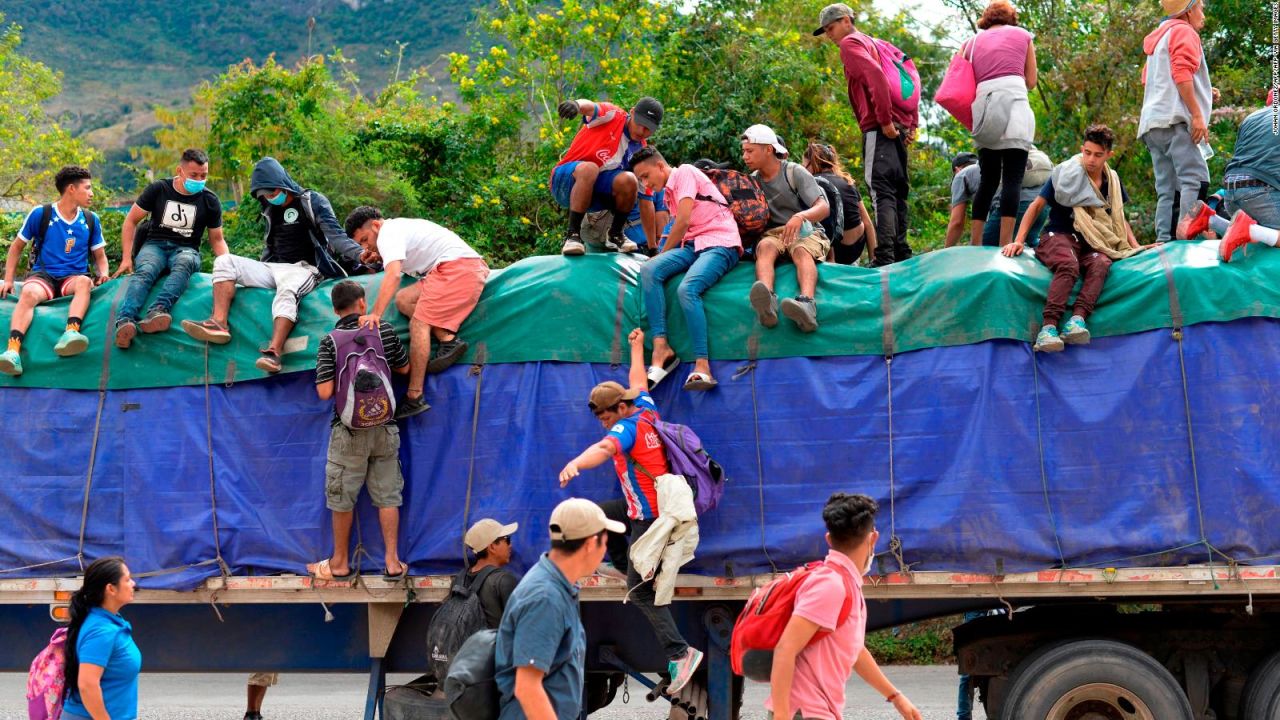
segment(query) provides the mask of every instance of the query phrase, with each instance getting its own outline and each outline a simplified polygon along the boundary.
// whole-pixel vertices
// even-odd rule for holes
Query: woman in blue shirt
[[[72,720],[134,720],[137,716],[138,677],[141,666],[141,654],[132,638],[131,625],[119,615],[120,609],[134,600],[135,584],[123,559],[109,556],[93,562],[86,570],[81,588],[72,595],[70,602],[71,621],[67,636],[65,677],[68,694],[64,703],[63,717]]]

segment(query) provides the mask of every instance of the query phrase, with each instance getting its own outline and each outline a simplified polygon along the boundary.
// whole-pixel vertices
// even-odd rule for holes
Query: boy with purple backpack
[[[408,374],[410,357],[389,323],[380,322],[377,330],[359,325],[359,318],[368,312],[364,288],[354,281],[345,280],[335,285],[330,296],[339,320],[334,330],[321,340],[316,363],[316,389],[321,400],[335,399],[326,469],[326,504],[333,514],[334,549],[330,557],[307,566],[308,571],[315,579],[347,581],[355,574],[349,563],[349,545],[356,501],[362,486],[366,486],[378,513],[385,547],[385,580],[394,581],[404,578],[407,572],[397,553],[399,508],[402,503],[403,480],[399,462],[399,433],[394,421],[396,407],[389,373]]]
[[[655,524],[661,512],[658,503],[658,478],[671,473],[666,450],[657,427],[660,421],[657,407],[647,390],[648,381],[644,353],[644,332],[637,327],[629,335],[630,352],[629,387],[610,381],[598,384],[590,392],[588,407],[608,432],[605,437],[585,450],[562,469],[559,478],[562,489],[583,470],[591,469],[612,461],[626,499],[631,528],[630,541],[633,545]],[[703,653],[687,644],[677,628],[669,607],[656,605],[655,582],[643,580],[634,563],[629,563],[627,577],[628,593],[652,625],[669,660],[668,671],[670,682],[667,693],[674,696],[688,683],[703,659]]]

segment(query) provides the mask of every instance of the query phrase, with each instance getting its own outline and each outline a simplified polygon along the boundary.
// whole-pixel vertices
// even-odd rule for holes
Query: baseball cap
[[[836,3],[825,6],[820,13],[818,28],[813,31],[813,36],[820,36],[824,34],[826,26],[842,18],[847,17],[853,18],[854,14],[852,10],[847,4],[841,3]]]
[[[1022,188],[1035,188],[1042,187],[1049,178],[1054,167],[1052,161],[1044,152],[1033,148],[1029,152],[1025,168]]]
[[[591,537],[605,530],[620,534],[626,532],[626,527],[621,523],[609,520],[600,506],[590,500],[579,498],[571,498],[562,502],[553,510],[549,523],[550,540],[555,541],[571,541]]]
[[[695,160],[692,164],[700,170],[705,171],[712,169],[724,170],[731,169],[734,165],[730,162],[719,162],[706,158]]]
[[[625,400],[634,400],[638,397],[639,391],[625,388],[620,384],[614,381],[606,381],[595,386],[592,390],[589,397],[589,407],[594,411],[611,408]]]
[[[464,542],[468,548],[478,553],[486,549],[491,544],[501,538],[513,535],[519,528],[518,522],[504,525],[496,520],[489,518],[485,518],[478,521],[469,528],[464,537]]]
[[[657,100],[651,97],[642,97],[635,105],[632,111],[632,117],[637,123],[653,132],[657,131],[662,121],[664,113],[663,105]]]
[[[1198,0],[1161,0],[1161,6],[1167,17],[1171,18],[1179,16],[1191,10]]]
[[[767,144],[772,145],[775,150],[782,155],[788,155],[789,152],[786,147],[782,145],[780,140],[774,131],[766,125],[762,124],[757,124],[749,127],[743,134],[741,139],[747,143],[758,144]]]
[[[969,152],[961,152],[956,155],[951,162],[951,166],[953,169],[963,168],[978,162],[978,158],[976,154]]]

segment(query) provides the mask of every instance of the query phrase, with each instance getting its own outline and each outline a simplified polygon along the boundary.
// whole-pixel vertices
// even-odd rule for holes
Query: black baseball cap
[[[664,112],[663,106],[658,100],[651,97],[642,97],[635,105],[632,111],[633,118],[637,123],[653,132],[657,131],[662,121]]]
[[[978,162],[978,157],[976,154],[969,152],[961,152],[954,157],[951,163],[953,170],[969,166]]]

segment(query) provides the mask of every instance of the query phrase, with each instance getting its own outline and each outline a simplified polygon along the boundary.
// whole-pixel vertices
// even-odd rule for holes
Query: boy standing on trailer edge
[[[865,644],[867,612],[862,591],[863,575],[870,571],[879,534],[875,528],[876,502],[867,495],[836,493],[829,498],[822,512],[829,551],[825,567],[813,573],[795,595],[795,610],[774,650],[771,674],[771,695],[766,705],[771,720],[841,720],[845,702],[844,689],[851,669],[880,694],[907,720],[922,720],[921,712],[886,678]],[[852,611],[842,624],[838,619],[847,594],[846,584],[853,591]],[[815,639],[820,630],[827,634]]]

